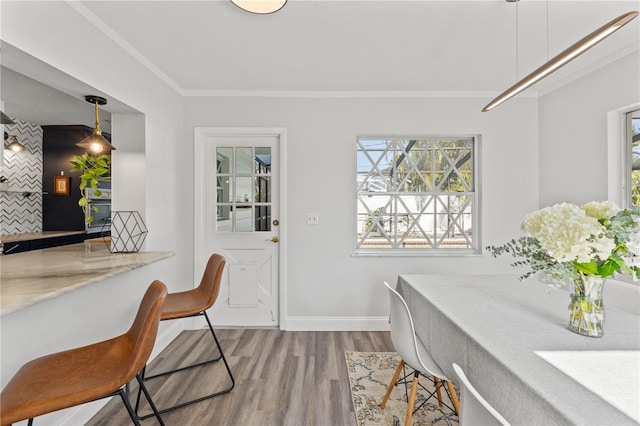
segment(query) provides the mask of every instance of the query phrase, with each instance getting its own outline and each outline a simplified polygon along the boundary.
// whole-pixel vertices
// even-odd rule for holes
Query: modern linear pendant
[[[574,59],[612,34],[638,16],[639,11],[631,11],[618,17],[604,25],[580,40],[519,81],[493,100],[482,109],[482,112],[487,112],[549,75]]]

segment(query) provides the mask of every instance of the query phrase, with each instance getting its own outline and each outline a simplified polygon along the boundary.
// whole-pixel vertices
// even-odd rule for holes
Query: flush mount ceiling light
[[[276,12],[284,7],[287,1],[288,0],[229,0],[234,4],[244,10],[252,13],[261,14],[268,14]]]
[[[631,11],[616,18],[594,31],[571,46],[519,81],[493,100],[482,109],[482,112],[489,111],[537,82],[552,73],[577,57],[609,36],[638,16],[638,11]],[[514,2],[518,0],[506,0],[509,2]]]
[[[99,105],[106,105],[107,102],[105,98],[93,95],[89,95],[84,97],[87,102],[95,104],[95,115],[96,119],[95,128],[92,134],[78,143],[76,145],[81,147],[94,154],[107,153],[116,149],[113,145],[110,144],[108,140],[103,137],[100,127],[99,116]]]

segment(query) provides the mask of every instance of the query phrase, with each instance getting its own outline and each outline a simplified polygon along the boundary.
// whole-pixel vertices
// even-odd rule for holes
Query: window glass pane
[[[471,209],[471,196],[446,196],[439,198],[438,214],[436,215],[438,228],[437,236],[439,245],[443,247],[469,247],[471,244],[472,226]]]
[[[255,207],[255,231],[271,231],[271,206],[267,205],[260,205]]]
[[[630,175],[631,173],[630,198],[632,206],[640,206],[640,110],[637,110],[629,113],[630,125],[628,128],[630,132],[631,148]]]
[[[270,173],[271,163],[271,147],[255,147],[255,174],[265,174]]]
[[[376,240],[383,239],[389,240],[390,235],[391,217],[389,213],[391,209],[390,205],[391,197],[386,195],[378,196],[373,196],[369,195],[359,199],[357,215],[358,219],[358,239],[364,243],[372,238]]]
[[[385,249],[410,249],[433,250],[456,248],[478,250],[472,237],[475,193],[473,156],[475,138],[439,137],[389,139],[361,138],[357,141],[357,167],[356,176],[358,205],[357,210],[357,248],[362,249],[380,248]]]
[[[237,147],[236,150],[236,168],[235,173],[240,174],[252,174],[253,158],[253,151],[252,147]]]
[[[255,177],[255,202],[262,203],[267,203],[271,202],[271,177],[265,176]]]
[[[253,177],[235,177],[235,202],[253,202]]]
[[[247,205],[239,205],[235,207],[235,232],[250,232],[253,230],[252,223],[252,210],[251,206]]]

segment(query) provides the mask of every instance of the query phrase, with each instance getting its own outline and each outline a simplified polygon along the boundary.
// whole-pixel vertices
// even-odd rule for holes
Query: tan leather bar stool
[[[160,424],[164,424],[145,386],[140,373],[148,360],[154,346],[161,314],[167,295],[167,289],[161,281],[154,281],[147,290],[141,302],[135,319],[130,329],[124,334],[111,339],[86,346],[52,354],[35,359],[24,365],[9,382],[0,394],[0,423],[5,426],[28,418],[31,426],[34,417],[111,396],[120,395],[131,418],[136,425],[140,424],[123,388],[130,381],[135,377],[139,383]]]
[[[144,380],[148,380],[192,368],[222,360],[231,381],[230,386],[210,394],[166,408],[159,410],[160,414],[170,411],[230,392],[235,387],[235,381],[216,335],[206,312],[215,302],[217,298],[226,261],[224,257],[218,254],[212,254],[209,259],[200,283],[198,287],[191,290],[168,294],[161,316],[161,321],[200,316],[204,316],[206,320],[218,350],[218,355],[213,359],[167,371],[149,376],[145,376],[145,369],[142,373]],[[136,405],[136,412],[138,412],[140,396],[139,390]],[[141,420],[149,417],[153,414],[140,416]]]

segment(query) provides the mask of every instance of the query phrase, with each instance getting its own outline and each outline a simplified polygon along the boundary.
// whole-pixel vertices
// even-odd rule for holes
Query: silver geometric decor
[[[111,243],[108,247],[112,253],[132,253],[140,250],[148,232],[140,213],[137,211],[112,211],[111,218],[111,226],[110,230],[111,238]]]

